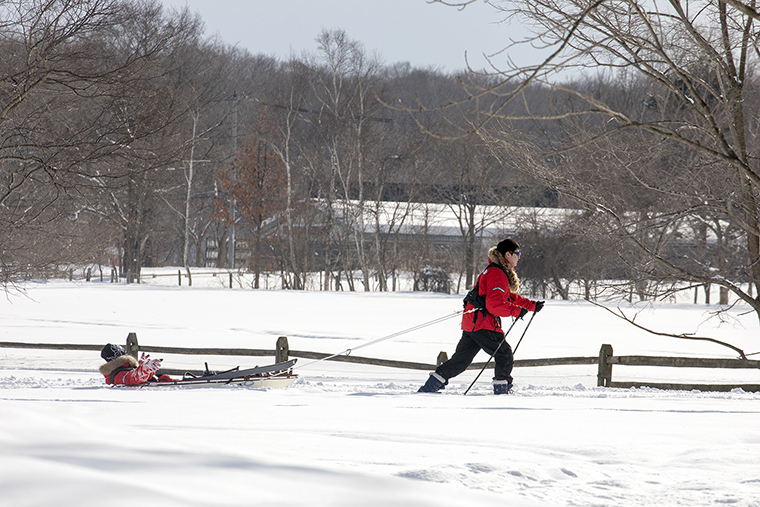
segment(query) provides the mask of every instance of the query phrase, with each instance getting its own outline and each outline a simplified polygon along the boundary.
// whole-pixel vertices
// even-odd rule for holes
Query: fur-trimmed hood
[[[517,294],[520,287],[520,280],[512,266],[508,263],[502,254],[498,251],[496,246],[493,247],[488,250],[488,258],[489,262],[494,263],[502,267],[507,275],[509,282],[509,288],[511,293]]]
[[[99,368],[99,370],[102,375],[109,377],[112,372],[126,363],[130,366],[134,367],[138,367],[138,361],[133,357],[129,355],[123,355],[103,364]]]

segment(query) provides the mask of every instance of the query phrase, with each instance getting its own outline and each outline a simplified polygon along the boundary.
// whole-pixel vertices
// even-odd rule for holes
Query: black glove
[[[545,302],[543,301],[536,301],[535,305],[535,309],[534,312],[537,313],[544,307]]]
[[[518,319],[523,319],[523,318],[528,312],[528,310],[524,308],[521,308],[520,313],[518,317]]]

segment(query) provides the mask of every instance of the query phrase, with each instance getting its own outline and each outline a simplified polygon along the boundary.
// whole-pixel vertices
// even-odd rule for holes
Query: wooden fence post
[[[608,387],[611,385],[612,379],[612,363],[607,360],[613,356],[613,349],[611,345],[607,344],[603,344],[600,350],[598,365],[598,379],[597,386]]]
[[[275,356],[275,363],[279,363],[288,361],[289,353],[289,347],[287,337],[282,336],[277,339],[276,345]]]
[[[448,357],[446,352],[445,351],[441,351],[437,357],[436,364],[436,366],[439,366],[445,362],[448,361]]]
[[[127,354],[137,359],[138,359],[139,347],[138,341],[136,333],[132,332],[128,334],[126,342],[126,350]]]

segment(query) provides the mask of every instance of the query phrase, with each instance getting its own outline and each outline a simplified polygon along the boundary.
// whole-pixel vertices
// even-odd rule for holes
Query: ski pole
[[[474,385],[477,381],[483,372],[488,366],[493,358],[500,348],[506,341],[506,337],[517,322],[516,318],[510,327],[497,347],[493,354],[491,354],[488,360],[476,377],[464,393],[465,396]],[[512,354],[514,354],[519,346],[526,332],[532,321],[535,316],[535,311],[531,316],[527,325]]]
[[[488,360],[470,385],[465,392],[464,394],[465,396],[477,381],[483,372],[490,363],[491,360],[498,351],[502,345],[502,344],[506,342],[506,338],[516,324],[519,319],[515,319],[505,334],[503,338],[495,350],[493,354],[491,354]]]
[[[528,323],[525,328],[522,335],[518,342],[513,351],[513,355],[517,350],[529,327],[532,322],[532,321],[536,314],[536,312],[534,312],[531,316]]]

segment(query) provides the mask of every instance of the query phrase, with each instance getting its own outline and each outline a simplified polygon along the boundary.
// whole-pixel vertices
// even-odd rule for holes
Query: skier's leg
[[[436,392],[445,387],[447,380],[445,379],[435,372],[430,374],[430,375],[425,384],[418,389],[418,392]]]
[[[448,379],[454,377],[464,371],[471,363],[480,348],[471,338],[469,332],[463,331],[462,336],[451,359],[438,366],[418,392],[436,392],[444,387],[448,383]]]
[[[451,358],[436,368],[436,372],[441,376],[447,380],[458,375],[467,369],[481,348],[480,346],[471,336],[478,332],[471,332],[463,331],[462,336],[456,347],[455,352]]]
[[[513,379],[511,375],[514,362],[512,349],[508,342],[505,341],[502,333],[486,330],[477,332],[473,338],[485,351],[493,356],[495,363],[493,382],[495,394],[505,394],[509,392],[512,387]]]
[[[513,386],[514,385],[506,380],[499,380],[493,379],[493,390],[495,395],[509,394]]]

